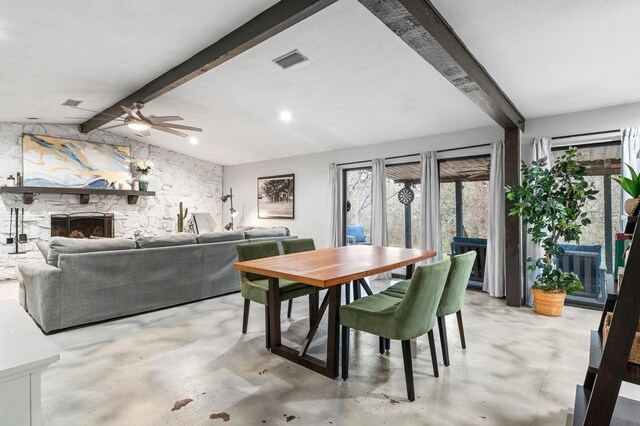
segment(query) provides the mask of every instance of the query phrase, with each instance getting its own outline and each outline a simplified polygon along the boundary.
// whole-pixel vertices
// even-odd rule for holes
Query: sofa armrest
[[[25,309],[42,328],[46,333],[59,328],[59,311],[61,276],[62,272],[58,268],[45,263],[27,263],[19,265],[20,278],[21,280],[20,285],[24,290],[24,300],[21,301]]]

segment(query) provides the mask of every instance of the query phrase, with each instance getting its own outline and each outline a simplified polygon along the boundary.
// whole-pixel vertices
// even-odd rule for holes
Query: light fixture
[[[190,137],[189,139],[190,143],[194,145],[198,144],[198,138],[194,137]]]
[[[238,215],[238,211],[236,211],[233,207],[233,197],[232,188],[229,189],[229,194],[224,195],[219,199],[224,203],[228,200],[230,200],[230,212],[231,220],[228,224],[224,226],[224,229],[228,231],[233,229],[234,223],[232,219]]]
[[[285,110],[280,113],[280,119],[285,122],[288,122],[292,120],[292,116],[291,112]]]
[[[129,128],[135,131],[145,131],[150,129],[150,125],[142,121],[133,121],[133,120],[126,123]]]

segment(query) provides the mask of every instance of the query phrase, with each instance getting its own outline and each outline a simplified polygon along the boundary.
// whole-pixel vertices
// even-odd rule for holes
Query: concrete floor
[[[390,353],[379,355],[377,337],[363,333],[353,334],[349,381],[331,380],[269,353],[264,347],[264,309],[252,303],[248,335],[241,335],[242,297],[236,294],[58,333],[49,338],[61,347],[61,360],[45,372],[42,379],[43,418],[46,425],[194,425],[224,423],[243,425],[275,424],[326,425],[408,424],[427,425],[564,425],[573,405],[575,385],[582,382],[586,370],[590,329],[597,327],[600,312],[566,306],[562,318],[550,318],[538,315],[528,308],[507,308],[503,300],[494,299],[483,293],[467,291],[464,310],[467,350],[461,349],[454,315],[448,318],[451,366],[446,369],[440,362],[440,378],[433,377],[426,336],[417,340],[414,362],[416,402],[407,401],[400,344],[393,341]],[[282,321],[284,335],[293,342],[301,342],[307,325],[306,301],[294,301],[293,319]],[[0,283],[0,298],[17,298],[17,285],[13,282]],[[187,399],[194,401],[172,412],[175,403]],[[374,290],[384,288],[389,283],[375,282]],[[321,330],[316,338],[320,341],[327,335]]]

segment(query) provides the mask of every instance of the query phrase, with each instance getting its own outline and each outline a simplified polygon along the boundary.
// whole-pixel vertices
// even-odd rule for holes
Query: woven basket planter
[[[628,361],[635,364],[640,364],[640,323],[639,323],[636,331],[631,350],[629,356]],[[603,346],[606,342],[613,315],[610,311],[606,316],[603,328]]]
[[[557,317],[561,316],[566,296],[566,291],[546,291],[534,288],[533,291],[535,311],[540,314],[548,316]]]

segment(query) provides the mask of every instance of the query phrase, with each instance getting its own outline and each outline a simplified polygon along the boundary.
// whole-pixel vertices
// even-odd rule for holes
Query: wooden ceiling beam
[[[109,122],[123,114],[121,105],[132,107],[135,102],[147,103],[244,52],[336,2],[338,0],[282,0],[230,33],[193,56],[145,85],[80,125],[80,132],[87,133]]]
[[[503,128],[516,127],[524,131],[525,119],[488,73],[469,51],[447,22],[429,0],[358,0],[362,4],[424,59],[428,62],[450,82]]]

